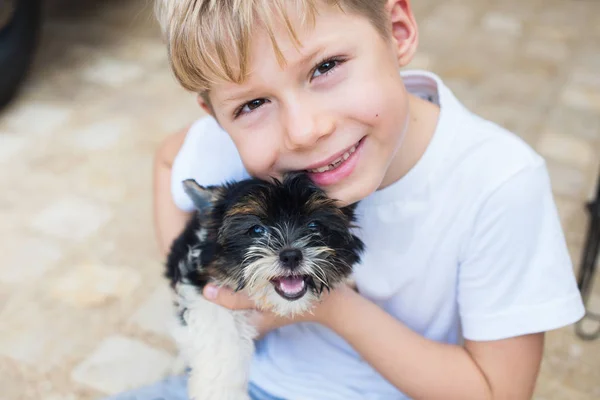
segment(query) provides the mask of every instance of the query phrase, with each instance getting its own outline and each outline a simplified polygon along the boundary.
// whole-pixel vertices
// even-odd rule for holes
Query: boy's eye
[[[266,234],[266,228],[260,225],[255,225],[249,229],[248,234],[252,237],[260,237]]]
[[[335,59],[330,59],[320,63],[314,71],[312,78],[315,78],[326,74],[335,68],[342,61]]]
[[[260,98],[262,99],[255,99],[243,105],[235,111],[234,116],[237,117],[241,115],[250,113],[255,110],[259,108],[267,102],[267,101],[268,100]]]
[[[265,103],[265,100],[263,99],[255,99],[245,105],[246,108],[247,106],[249,110],[253,110],[260,107],[261,106]]]

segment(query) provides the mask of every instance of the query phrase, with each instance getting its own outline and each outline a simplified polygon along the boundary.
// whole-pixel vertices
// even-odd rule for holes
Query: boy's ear
[[[200,185],[193,179],[188,179],[183,182],[184,191],[191,199],[196,209],[202,214],[206,213],[213,205],[215,200],[215,191],[209,188]]]
[[[213,116],[214,118],[214,113],[211,106],[208,104],[201,94],[198,94],[197,97],[197,101],[199,105],[207,114]]]
[[[398,61],[401,68],[411,63],[418,46],[418,27],[411,8],[410,0],[388,0],[386,4],[386,9],[388,13],[391,25],[391,34]]]

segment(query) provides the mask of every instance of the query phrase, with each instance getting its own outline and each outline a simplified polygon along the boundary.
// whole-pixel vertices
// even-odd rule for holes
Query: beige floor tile
[[[560,133],[549,131],[542,133],[537,144],[536,148],[544,157],[574,166],[585,171],[594,164],[599,155],[596,151],[595,144],[589,141],[565,132]]]
[[[110,219],[111,213],[110,209],[105,205],[96,203],[92,201],[79,197],[63,197],[52,203],[40,213],[36,215],[32,218],[31,226],[38,231],[60,239],[80,241],[78,240],[84,240],[94,233],[104,224]]]
[[[111,336],[100,343],[97,349],[85,360],[74,369],[71,375],[74,381],[91,387],[106,394],[113,394],[147,384],[152,383],[164,377],[173,361],[172,356],[161,350],[153,348],[141,342],[122,336]]]
[[[135,324],[145,330],[168,337],[170,335],[169,324],[173,322],[173,318],[175,318],[175,310],[173,306],[173,302],[172,291],[165,282],[158,287],[138,309],[130,319],[130,322]]]
[[[0,241],[0,272],[0,281],[6,284],[19,285],[33,279],[41,279],[45,272],[56,264],[61,258],[63,254],[63,250],[59,244],[50,239],[30,234],[24,234],[15,231],[9,236],[3,237]]]
[[[110,301],[117,301],[126,297],[132,296],[134,291],[140,284],[140,274],[133,269],[126,267],[118,267],[94,264],[83,264],[69,267],[69,272],[47,283],[48,291],[52,298],[75,307],[89,308],[99,306]]]
[[[54,133],[69,120],[72,114],[72,109],[68,106],[64,106],[46,103],[30,102],[15,102],[10,113],[3,114],[0,118],[0,129],[10,132],[23,134],[46,135],[50,135]]]
[[[549,160],[548,159],[547,166],[554,192],[559,195],[570,197],[577,199],[581,199],[587,187],[586,171],[560,163]]]
[[[81,352],[94,343],[93,324],[88,323],[83,319],[75,320],[68,309],[47,302],[40,290],[31,289],[30,286],[19,285],[19,291],[13,293],[0,315],[2,323],[0,330],[0,357],[6,357],[14,362],[21,363],[38,371],[47,372],[64,367],[72,357],[76,357]]]

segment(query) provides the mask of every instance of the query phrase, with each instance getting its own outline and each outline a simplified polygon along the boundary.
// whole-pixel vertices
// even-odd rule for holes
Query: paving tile
[[[598,73],[592,69],[581,65],[574,65],[568,74],[568,84],[573,85],[589,85],[596,88],[600,88],[600,77]]]
[[[563,230],[568,230],[576,214],[581,208],[581,202],[568,197],[559,196],[555,196],[555,203],[557,207],[563,228]]]
[[[31,139],[27,136],[16,134],[17,133],[0,132],[0,165],[7,163],[13,158],[23,153],[30,144]]]
[[[558,106],[551,109],[547,115],[546,124],[546,129],[556,132],[581,137],[596,143],[600,143],[600,129],[597,128],[600,126],[600,114],[590,110],[575,109],[562,106]]]
[[[157,334],[170,337],[169,330],[169,322],[174,314],[172,293],[170,288],[165,284],[161,284],[139,308],[130,319],[131,322],[139,326],[143,329]]]
[[[132,63],[125,62],[115,59],[104,58],[98,60],[94,63],[82,69],[80,72],[82,79],[89,82],[100,84],[112,87],[117,87],[123,85],[140,78],[144,75],[144,69],[139,65]]]
[[[430,54],[423,52],[417,52],[408,67],[411,69],[423,69],[427,70],[432,68],[433,62],[434,57]]]
[[[8,110],[11,112],[0,115],[0,130],[4,129],[13,132],[23,134],[51,135],[55,132],[68,121],[72,114],[72,109],[66,106],[57,105],[45,103],[29,102],[25,103],[14,103],[13,108]]]
[[[600,112],[600,90],[588,86],[578,85],[572,85],[564,88],[560,96],[561,101],[563,105],[577,109],[589,110],[596,112]]]
[[[525,2],[517,0],[505,0],[500,2],[493,1],[489,2],[477,2],[484,4],[484,6],[478,6],[484,9],[488,13],[498,13],[502,15],[506,15],[524,21],[528,21],[530,20],[539,13],[540,6],[540,2],[530,0]],[[469,1],[468,3],[472,4],[476,2]]]
[[[14,232],[9,236],[3,237],[0,241],[0,282],[8,284],[18,284],[26,282],[33,279],[39,279],[60,260],[63,254],[62,248],[51,240],[28,234],[23,234],[18,232]]]
[[[492,11],[484,15],[482,19],[482,26],[485,30],[499,34],[506,34],[514,36],[519,36],[522,34],[523,26],[523,21],[517,17],[511,14]]]
[[[536,147],[539,152],[545,157],[579,168],[584,171],[587,170],[598,157],[595,147],[592,143],[586,140],[568,133],[560,133],[550,131],[542,133]]]
[[[69,136],[69,141],[74,147],[81,150],[94,151],[110,149],[116,146],[123,136],[132,131],[132,127],[130,122],[126,120],[112,119],[105,120],[89,124],[84,127],[77,129]]]
[[[164,351],[149,346],[139,341],[119,335],[114,335],[102,341],[93,353],[73,370],[71,376],[74,381],[91,387],[106,394],[113,394],[154,382],[164,377],[173,361],[173,357]]]
[[[41,232],[58,238],[76,241],[83,240],[91,235],[95,232],[110,219],[111,213],[110,209],[105,206],[80,197],[65,197],[54,202],[37,215],[33,216],[31,220],[31,226]]]
[[[561,62],[567,59],[567,58],[571,53],[571,49],[566,42],[558,40],[543,40],[534,38],[527,41],[524,45],[524,54],[529,57],[535,58],[539,58],[555,62]]]
[[[119,41],[110,45],[110,46],[107,50],[116,58],[120,60],[125,60],[142,65],[146,68],[153,65],[163,67],[167,67],[168,59],[168,54],[165,47],[157,46],[155,37],[151,39],[141,37],[134,41]]]
[[[568,41],[572,41],[578,34],[576,30],[572,29],[562,29],[558,26],[539,24],[529,24],[529,33],[532,38],[548,40]]]
[[[574,57],[574,61],[573,65],[578,65],[587,69],[592,70],[596,70],[600,69],[600,55],[598,51],[598,45],[596,40],[593,40],[586,43],[582,46],[580,48],[577,55]]]
[[[592,400],[593,398],[588,393],[570,388],[554,381],[550,378],[544,378],[546,379],[541,379],[534,397],[533,400]]]
[[[111,301],[115,301],[130,296],[140,283],[140,274],[131,268],[94,264],[82,264],[70,269],[64,274],[49,283],[49,292],[54,299],[68,304],[75,307],[87,308],[99,306]]]
[[[70,358],[89,345],[92,340],[88,326],[82,321],[74,322],[66,310],[44,302],[38,291],[31,291],[29,295],[22,291],[14,293],[0,313],[0,355],[31,368],[45,373],[60,367]]]
[[[547,164],[547,166],[554,192],[560,195],[568,196],[579,199],[585,191],[586,187],[586,174],[579,169],[562,164],[557,163],[550,160]]]
[[[127,195],[128,189],[131,185],[129,180],[123,178],[123,176],[129,173],[119,168],[120,163],[116,162],[111,165],[111,157],[103,156],[100,157],[92,156],[88,158],[88,162],[75,169],[63,174],[69,181],[71,190],[75,192],[105,204],[109,204],[113,207],[118,204],[124,201]],[[125,154],[120,153],[122,158],[128,158]],[[114,217],[114,208],[111,208],[111,213]]]

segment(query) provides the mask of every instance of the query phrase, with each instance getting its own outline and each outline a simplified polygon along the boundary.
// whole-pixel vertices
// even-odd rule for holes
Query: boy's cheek
[[[240,150],[240,154],[243,164],[250,175],[261,178],[275,177],[280,178],[276,173],[274,166],[275,166],[277,158],[272,149],[269,149],[266,143],[264,147],[254,146],[245,150]]]
[[[269,137],[264,133],[270,130],[266,128],[259,131],[228,131],[233,142],[248,173],[257,177],[268,177],[270,172],[277,160],[277,144],[273,137]]]
[[[375,82],[371,83],[363,83],[361,87],[357,88],[353,96],[344,100],[345,104],[343,107],[347,118],[358,120],[369,126],[378,126],[392,122],[391,119],[395,120],[400,117],[399,113],[405,100],[399,94],[400,88],[390,87]]]

